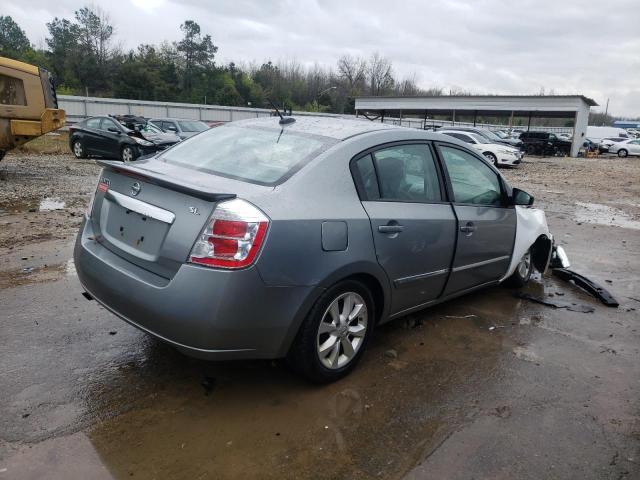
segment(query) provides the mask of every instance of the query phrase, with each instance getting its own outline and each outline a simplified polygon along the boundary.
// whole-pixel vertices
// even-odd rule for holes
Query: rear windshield
[[[208,127],[205,123],[197,121],[178,121],[180,128],[183,132],[199,132],[204,131],[208,129]]]
[[[210,130],[178,144],[159,158],[169,163],[225,177],[268,186],[272,186],[282,183],[308,162],[335,143],[333,139],[308,134],[294,133],[286,129],[264,129],[255,127],[225,126]]]

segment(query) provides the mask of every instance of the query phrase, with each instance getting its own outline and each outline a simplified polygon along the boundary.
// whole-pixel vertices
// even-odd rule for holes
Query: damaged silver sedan
[[[534,267],[544,273],[553,253],[553,241],[543,211],[533,208],[533,196],[510,186],[496,169],[464,143],[448,136],[364,121],[305,117],[260,119],[237,122],[199,134],[154,157],[128,164],[100,161],[103,169],[93,202],[77,238],[75,260],[79,278],[87,292],[117,316],[190,355],[210,359],[287,357],[292,365],[313,381],[333,381],[349,373],[360,359],[376,325],[478,289],[505,282],[521,287],[530,279]]]

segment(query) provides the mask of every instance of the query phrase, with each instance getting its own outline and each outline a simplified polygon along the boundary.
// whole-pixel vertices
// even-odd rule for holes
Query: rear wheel
[[[507,279],[506,284],[512,287],[519,288],[525,286],[529,281],[533,271],[533,266],[531,252],[529,249],[523,256],[520,261],[514,273]]]
[[[322,294],[303,322],[288,356],[289,364],[309,379],[318,383],[326,383],[335,381],[347,375],[355,366],[361,357],[372,332],[375,321],[374,303],[370,292],[362,283],[352,280],[346,280],[335,285]]]
[[[490,152],[486,152],[482,155],[486,156],[484,157],[495,166],[498,167],[498,161],[496,155]]]
[[[134,147],[127,145],[126,145],[122,148],[121,153],[121,160],[124,162],[129,162],[135,160],[137,157],[137,152],[134,148]]]
[[[528,155],[534,155],[536,152],[536,147],[532,144],[527,144],[525,150]]]
[[[625,149],[620,149],[618,152],[618,156],[622,158],[623,158],[628,156],[628,151]]]
[[[72,145],[72,150],[75,157],[80,159],[81,158],[86,158],[86,153],[83,145],[81,141],[79,140],[75,140]]]

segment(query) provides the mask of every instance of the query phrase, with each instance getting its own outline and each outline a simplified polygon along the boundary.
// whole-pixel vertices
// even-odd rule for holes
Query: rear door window
[[[477,205],[502,206],[502,194],[501,183],[497,174],[482,160],[457,148],[441,145],[439,149],[449,175],[453,191],[455,203]]]
[[[373,161],[372,155],[370,154],[357,160],[355,164],[356,174],[359,178],[359,182],[364,194],[362,200],[376,200],[380,198],[377,178]]]
[[[357,162],[367,196],[378,193],[381,200],[390,201],[425,203],[436,203],[442,201],[439,180],[433,156],[429,145],[423,144],[409,144],[394,146],[378,150]],[[377,185],[373,182],[372,169],[377,177]],[[372,156],[373,164],[366,158]]]
[[[226,125],[221,127],[209,130],[198,135],[197,141],[179,143],[159,158],[172,164],[225,177],[267,186],[272,186],[282,183],[311,160],[338,141],[332,138],[295,131],[291,128],[267,128]]]

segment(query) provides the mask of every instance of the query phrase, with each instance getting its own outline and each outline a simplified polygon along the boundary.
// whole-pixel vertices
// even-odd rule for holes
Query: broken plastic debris
[[[470,315],[456,316],[452,316],[454,315],[449,316],[445,316],[445,318],[453,318],[457,319],[472,318],[477,317],[477,315],[473,314],[468,314]]]
[[[566,309],[572,311],[583,313],[591,313],[595,311],[595,308],[590,306],[566,302],[562,302],[556,301],[554,302],[525,293],[521,292],[517,292],[513,295],[518,298],[529,300],[533,302],[548,306],[557,309]]]

